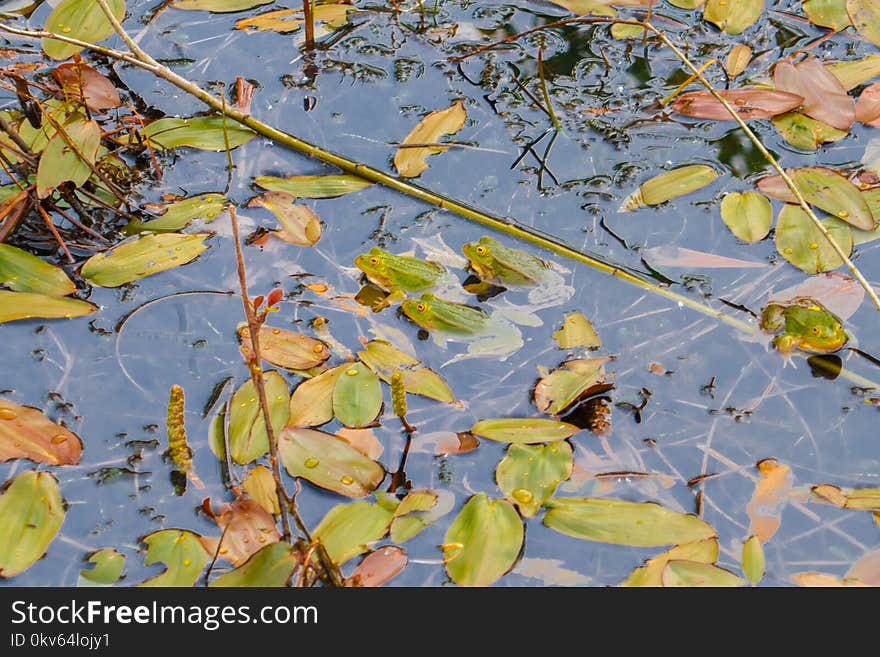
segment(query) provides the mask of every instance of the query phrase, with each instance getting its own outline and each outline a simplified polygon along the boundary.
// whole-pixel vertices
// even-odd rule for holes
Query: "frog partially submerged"
[[[473,272],[485,283],[505,287],[520,287],[529,288],[528,301],[541,308],[562,303],[573,296],[573,287],[565,285],[564,280],[554,264],[521,250],[510,248],[487,236],[483,236],[478,241],[467,243],[461,248]]]
[[[443,348],[448,340],[468,342],[467,356],[458,356],[452,361],[471,356],[500,356],[502,361],[511,353],[523,345],[522,335],[518,328],[503,318],[488,314],[480,309],[464,304],[446,301],[430,293],[424,293],[417,299],[405,299],[402,304],[402,311],[409,319],[430,333],[437,344]]]
[[[786,301],[770,302],[762,311],[760,322],[761,329],[770,333],[780,333],[773,338],[772,343],[787,358],[794,349],[817,354],[828,354],[840,349],[849,341],[849,336],[843,328],[841,320],[812,297],[796,297]]]
[[[405,298],[407,293],[421,292],[437,285],[440,280],[449,275],[445,267],[437,263],[403,255],[396,255],[374,246],[370,251],[355,258],[355,264],[366,276],[369,281],[388,293],[385,298],[374,303],[372,309],[377,312]]]

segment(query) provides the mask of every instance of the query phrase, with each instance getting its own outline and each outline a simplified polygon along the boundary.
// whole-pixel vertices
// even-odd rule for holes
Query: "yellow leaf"
[[[432,112],[422,119],[403,141],[394,158],[394,165],[401,177],[415,177],[429,167],[425,159],[430,155],[446,151],[446,147],[441,146],[407,147],[407,145],[426,144],[436,144],[442,136],[456,133],[464,125],[467,115],[463,103],[460,99],[447,109]]]

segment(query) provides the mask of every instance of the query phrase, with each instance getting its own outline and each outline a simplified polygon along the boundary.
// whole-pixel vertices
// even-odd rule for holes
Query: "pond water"
[[[845,488],[880,487],[875,405],[849,379],[818,377],[801,357],[789,364],[773,349],[716,320],[561,256],[532,247],[376,185],[343,197],[306,201],[324,223],[321,241],[310,249],[273,240],[243,249],[252,295],[280,286],[287,294],[269,324],[314,335],[309,322],[323,316],[335,341],[356,352],[361,338],[388,337],[445,377],[458,402],[449,405],[410,395],[408,420],[418,428],[405,468],[413,487],[450,491],[456,502],[452,512],[405,544],[410,562],[390,586],[449,586],[440,549],[448,524],[473,492],[502,497],[493,474],[507,446],[487,439],[467,454],[435,455],[428,433],[465,431],[479,418],[539,416],[530,393],[543,368],[551,370],[569,357],[551,337],[566,314],[577,311],[589,318],[600,337],[613,389],[603,394],[610,424],[602,434],[584,430],[571,438],[576,470],[556,494],[658,502],[671,510],[700,514],[719,532],[719,566],[740,573],[740,547],[751,531],[748,506],[760,476],[756,464],[769,457],[791,468],[793,488],[779,504],[780,528],[764,547],[767,564],[762,586],[787,586],[796,573],[816,571],[842,577],[859,558],[878,547],[877,526],[871,514],[814,503],[808,488],[825,483]],[[348,27],[320,37],[323,47],[304,58],[301,35],[235,30],[235,21],[275,6],[228,14],[179,10],[154,3],[130,2],[126,26],[142,48],[205,88],[243,76],[256,85],[251,114],[322,147],[388,172],[399,143],[426,113],[463,99],[468,121],[452,139],[463,145],[432,156],[418,184],[643,272],[651,247],[682,247],[752,262],[751,268],[656,267],[674,290],[754,324],[754,316],[717,302],[719,297],[759,314],[770,293],[802,282],[807,276],[780,258],[771,237],[750,246],[736,239],[722,222],[717,205],[725,193],[750,189],[771,168],[732,122],[689,119],[657,105],[687,77],[679,60],[656,40],[614,40],[607,25],[573,26],[542,32],[454,64],[448,57],[570,14],[548,2],[442,2],[421,16],[418,4],[380,5],[358,2]],[[88,319],[19,321],[0,325],[0,394],[17,403],[39,407],[82,437],[85,448],[79,465],[53,469],[68,507],[65,523],[43,559],[5,584],[32,586],[75,585],[86,554],[111,546],[126,555],[125,584],[135,584],[162,569],[144,566],[142,536],[166,527],[217,535],[216,524],[197,510],[203,498],[230,500],[202,411],[216,385],[231,376],[237,386],[247,379],[234,331],[243,318],[228,214],[188,231],[214,230],[209,249],[193,263],[114,289],[91,288],[87,298],[101,309]],[[521,327],[525,345],[510,355],[449,360],[466,349],[461,343],[435,344],[395,310],[356,313],[336,298],[354,296],[361,286],[353,258],[373,246],[427,257],[425,246],[453,251],[486,234],[558,264],[573,295],[556,305],[534,309],[541,325]],[[138,189],[146,203],[169,193],[224,192],[238,204],[243,233],[276,225],[271,213],[244,203],[257,193],[253,176],[336,173],[329,167],[258,137],[233,151],[235,166],[227,192],[226,154],[185,149],[162,158],[163,179]],[[614,585],[661,550],[578,540],[545,527],[540,513],[527,521],[522,559],[497,586]],[[700,64],[746,42],[757,57],[737,86],[766,77],[773,63],[826,33],[804,21],[797,2],[778,0],[742,36],[725,35],[690,11],[660,4],[654,20]],[[879,131],[857,123],[848,138],[810,152],[790,147],[767,121],[757,121],[754,131],[785,166],[856,167]],[[195,468],[206,487],[175,496],[163,458],[168,389],[176,383],[186,389],[188,434]],[[623,199],[646,179],[677,165],[708,163],[722,174],[706,188],[658,206],[618,212]],[[197,101],[144,71],[116,64],[115,73],[145,105],[170,116],[189,116],[203,109]],[[879,355],[877,312],[866,299],[846,324],[855,346]],[[390,474],[399,463],[405,436],[387,403],[381,426],[373,430],[384,451],[378,459]],[[304,483],[297,503],[306,524],[313,527],[343,497]],[[820,58],[853,59],[878,51],[875,45],[841,34],[811,48]],[[549,95],[562,129],[546,154],[554,125],[513,80],[541,97],[536,58],[540,47]],[[854,260],[870,282],[880,280],[877,241],[855,247]],[[849,349],[838,353],[846,366],[867,379],[880,380],[878,367]],[[508,303],[528,305],[527,294],[511,289],[481,304],[488,311]],[[2,481],[31,466],[28,461],[0,463]],[[51,9],[41,5],[27,20],[40,27]],[[726,75],[716,65],[706,75],[723,89]],[[533,151],[520,158],[523,148],[546,132]],[[2,106],[13,106],[14,94],[1,91]],[[346,355],[335,349],[330,365],[346,362]],[[301,377],[283,374],[292,387]],[[311,284],[330,286],[320,295]]]

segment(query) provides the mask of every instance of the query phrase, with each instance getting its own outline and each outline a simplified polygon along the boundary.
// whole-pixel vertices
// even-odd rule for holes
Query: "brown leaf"
[[[847,496],[839,487],[828,484],[823,484],[811,487],[811,492],[820,499],[839,508],[846,508]]]
[[[774,84],[778,90],[802,96],[804,101],[801,111],[804,114],[840,130],[848,131],[855,120],[855,110],[853,98],[849,96],[840,81],[815,58],[811,57],[796,65],[787,60],[779,61],[774,68]]]
[[[367,555],[360,563],[350,577],[346,578],[345,587],[378,587],[383,585],[400,573],[405,567],[408,561],[405,549],[398,546],[385,546]]]
[[[218,524],[223,531],[218,549],[216,539],[200,537],[204,547],[213,554],[215,550],[219,557],[238,565],[243,563],[253,554],[268,544],[279,541],[281,536],[277,529],[273,516],[255,501],[244,497],[229,504],[220,504],[218,512],[214,512],[210,505],[210,500],[206,498],[202,506],[203,511]]]
[[[38,463],[45,463],[51,465],[69,465],[78,463],[82,449],[82,442],[78,437],[67,429],[51,421],[38,409],[32,407],[19,405],[4,399],[0,399],[0,462],[18,458],[26,458]]]
[[[865,88],[860,95],[855,108],[855,115],[857,120],[867,125],[874,127],[880,127],[880,81]]]
[[[800,586],[805,587],[841,587],[864,586],[866,585],[856,580],[844,579],[842,580],[832,575],[814,572],[805,572],[801,573],[797,573],[791,576],[791,580]]]
[[[251,104],[254,91],[254,86],[246,79],[239,76],[236,79],[235,89],[236,99],[236,105],[240,112],[246,114],[250,114]]]
[[[428,168],[427,157],[433,154],[444,152],[448,148],[441,146],[415,146],[421,144],[436,144],[443,136],[457,133],[466,122],[467,114],[462,101],[458,100],[446,109],[432,112],[423,118],[404,140],[394,157],[394,165],[400,177],[416,177]]]
[[[101,110],[119,107],[122,105],[120,97],[113,83],[105,76],[83,62],[62,64],[51,71],[51,75],[61,86],[64,93],[71,98],[84,101],[88,108],[94,110]]]
[[[798,108],[804,101],[803,96],[783,91],[754,88],[726,90],[718,91],[719,95],[729,102],[743,120],[766,119]],[[709,91],[696,91],[683,94],[672,103],[673,110],[691,117],[718,120],[734,120],[730,113]]]
[[[760,461],[757,465],[760,476],[751,499],[747,507],[750,523],[748,534],[757,536],[763,545],[772,537],[781,524],[781,513],[785,498],[792,485],[792,477],[790,468],[771,458]]]
[[[321,364],[330,357],[330,350],[324,342],[289,330],[266,326],[262,326],[259,331],[261,358],[273,365],[287,369],[296,370],[306,370]],[[240,349],[247,360],[253,356],[249,330],[245,323],[238,326],[238,333],[241,344]]]
[[[674,372],[668,370],[659,363],[653,362],[647,368],[650,373],[660,376],[671,374]]]

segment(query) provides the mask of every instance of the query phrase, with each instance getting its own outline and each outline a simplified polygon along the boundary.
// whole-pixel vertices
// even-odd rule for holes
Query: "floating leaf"
[[[45,22],[45,30],[90,43],[96,43],[113,34],[114,29],[101,8],[94,0],[64,0],[53,9]],[[42,47],[46,55],[57,60],[65,59],[80,51],[82,47],[53,39],[43,38]],[[124,18],[126,9],[124,0],[108,0],[108,5],[113,16],[121,22]]]
[[[712,268],[758,268],[767,267],[766,263],[752,260],[736,259],[686,248],[669,245],[656,246],[641,251],[643,259],[654,268],[663,267]]]
[[[703,19],[714,24],[725,33],[733,35],[739,34],[758,20],[764,8],[764,0],[706,0],[703,13]]]
[[[710,538],[674,546],[655,557],[647,560],[644,565],[635,569],[621,585],[625,587],[658,587],[663,586],[662,578],[667,562],[674,560],[682,560],[693,561],[710,564],[717,560],[719,552],[718,538]]]
[[[500,442],[527,444],[565,440],[579,431],[580,427],[564,422],[542,418],[499,418],[480,420],[471,427],[470,431],[476,435]]]
[[[201,218],[211,221],[225,211],[229,202],[221,193],[208,193],[198,195],[161,205],[147,206],[161,216],[146,222],[133,220],[123,227],[123,231],[128,235],[133,235],[143,231],[157,232],[175,232],[186,228],[194,219]]]
[[[235,569],[216,578],[210,583],[208,587],[286,587],[300,562],[301,555],[295,547],[287,543],[281,542],[276,542],[260,548],[244,563]]]
[[[553,498],[546,503],[547,512],[544,517],[544,525],[563,533],[578,538],[616,544],[649,547],[692,542],[714,537],[716,533],[713,527],[697,516],[672,511],[652,502],[641,503],[618,499],[600,498]]]
[[[209,247],[203,242],[210,235],[206,233],[190,234],[167,233],[163,234],[152,234],[128,239],[108,250],[90,257],[82,267],[80,274],[92,284],[102,287],[116,287],[190,262]]]
[[[267,512],[271,514],[278,515],[280,510],[274,477],[268,467],[258,464],[249,471],[247,476],[242,484],[242,488],[247,494],[251,498]]]
[[[229,443],[230,455],[234,463],[247,464],[269,451],[269,444],[258,394],[250,378],[233,394],[230,405],[229,432]],[[273,431],[277,437],[288,418],[288,390],[287,383],[277,371],[270,371],[263,374],[263,378]]]
[[[774,458],[761,460],[757,465],[760,477],[747,508],[747,512],[750,518],[749,535],[754,536],[762,543],[767,543],[781,525],[781,513],[787,495],[792,485],[792,477],[790,468],[786,465],[778,463]]]
[[[312,533],[312,537],[322,543],[333,561],[340,565],[352,558],[369,550],[369,546],[383,537],[388,530],[393,513],[381,504],[372,504],[366,501],[359,501],[354,503],[342,504],[332,507]]]
[[[749,582],[753,585],[757,585],[763,577],[765,572],[765,560],[763,548],[759,538],[753,535],[743,543],[742,555],[741,559],[743,572]]]
[[[847,136],[848,132],[837,129],[825,123],[816,120],[798,112],[791,112],[771,118],[771,121],[786,141],[793,146],[805,150],[815,150],[824,143],[835,142]]]
[[[0,535],[3,539],[0,543],[0,578],[10,578],[25,571],[43,555],[64,521],[65,513],[56,478],[49,473],[27,470],[17,475],[0,498]]]
[[[202,10],[217,13],[228,13],[242,11],[271,2],[271,0],[177,0],[171,4],[171,7],[182,10]]]
[[[206,515],[214,520],[222,531],[220,540],[201,537],[202,544],[207,551],[237,565],[241,565],[263,546],[280,540],[281,536],[276,527],[274,517],[254,500],[243,498],[228,504],[221,504],[217,512],[212,509],[207,498],[201,506]]]
[[[350,577],[345,579],[345,587],[380,587],[392,579],[404,569],[408,562],[406,550],[397,546],[385,546],[371,553],[362,560]]]
[[[334,414],[338,420],[347,427],[364,427],[372,424],[381,410],[383,402],[382,392],[378,377],[362,363],[354,363],[347,366],[337,381],[333,394],[333,408]]]
[[[272,176],[258,176],[254,178],[255,184],[270,191],[286,193],[295,197],[314,198],[331,198],[358,191],[374,184],[364,179],[346,174],[334,174],[332,175],[320,175],[298,176],[283,178]]]
[[[729,52],[726,61],[725,68],[729,77],[733,78],[741,74],[747,68],[752,56],[752,51],[750,47],[744,44],[736,44]]]
[[[860,59],[841,62],[833,62],[825,65],[829,71],[838,78],[846,90],[849,91],[880,74],[880,54],[870,54]]]
[[[752,243],[759,241],[768,235],[772,220],[772,209],[770,201],[760,193],[749,191],[741,193],[737,192],[726,194],[721,203],[720,210],[722,219],[734,235],[745,242]]]
[[[406,393],[421,395],[449,404],[455,400],[449,387],[443,379],[431,369],[423,365],[419,360],[396,348],[391,343],[384,340],[372,340],[365,345],[365,349],[358,352],[359,359],[385,382],[390,384],[392,375],[395,370],[400,372]]]
[[[787,59],[777,62],[774,68],[774,84],[776,89],[802,96],[804,100],[800,111],[804,114],[840,130],[848,131],[855,119],[854,102],[837,78],[831,73],[813,56],[795,65]]]
[[[524,537],[524,529],[519,516],[512,505],[504,500],[492,500],[486,495],[482,493],[471,496],[447,530],[442,548],[448,576],[458,585],[469,587],[485,587],[491,585],[512,568],[521,550]]]
[[[555,416],[564,412],[580,399],[589,395],[609,389],[610,384],[605,384],[604,364],[610,360],[609,357],[573,360],[563,363],[561,367],[541,378],[535,386],[534,397],[536,405],[541,412]]]
[[[406,137],[394,157],[394,165],[399,175],[403,177],[416,177],[429,167],[426,161],[428,156],[446,151],[447,147],[438,146],[418,147],[404,147],[409,144],[436,144],[443,136],[453,134],[459,131],[468,117],[462,101],[458,99],[447,109],[428,113]]]
[[[865,296],[865,290],[854,278],[841,272],[826,272],[809,277],[804,281],[788,288],[773,292],[772,300],[778,302],[789,301],[797,297],[809,297],[817,301],[828,310],[844,321],[851,317],[860,306]]]
[[[721,90],[716,92],[729,103],[743,120],[765,119],[797,109],[804,100],[802,96],[777,90],[762,88],[747,88],[745,89]],[[672,103],[672,110],[691,117],[718,120],[735,120],[727,108],[708,91],[695,91],[682,94]]]
[[[855,111],[857,120],[865,124],[875,127],[880,127],[880,82],[871,85],[865,88],[860,95],[856,105]]]
[[[55,134],[49,141],[39,162],[36,180],[36,190],[39,198],[45,198],[61,184],[68,181],[79,188],[91,177],[100,145],[101,131],[96,121],[75,120],[63,126],[66,137],[60,132]],[[76,150],[71,146],[71,142],[76,145]]]
[[[696,9],[704,4],[705,0],[666,0],[670,4],[676,7],[683,9]]]
[[[82,449],[82,441],[73,433],[64,427],[51,421],[38,409],[19,405],[4,399],[0,398],[0,461],[22,458],[50,465],[70,465],[78,463]]]
[[[577,347],[582,347],[593,349],[601,346],[601,340],[589,320],[581,312],[574,312],[566,315],[561,328],[552,334],[560,349],[571,349]]]
[[[138,585],[142,587],[192,587],[201,573],[210,556],[200,542],[200,536],[188,530],[166,529],[149,534],[142,539],[147,545],[147,553],[144,566],[149,566],[155,563],[162,563],[166,565],[166,570],[157,576],[150,578]]]
[[[672,560],[667,563],[662,575],[663,587],[737,587],[745,583],[743,579],[729,571],[712,564],[708,564],[696,561]]]
[[[627,211],[647,205],[656,205],[697,190],[711,183],[719,174],[712,167],[705,165],[686,165],[666,172],[650,179],[644,183],[624,201],[619,211]]]
[[[792,264],[810,274],[837,269],[843,262],[822,234],[807,215],[799,206],[786,204],[779,213],[776,226],[775,241],[779,253]],[[845,253],[850,254],[852,247],[852,237],[846,223],[830,216],[822,221],[831,236]]]
[[[378,459],[383,453],[384,449],[383,445],[375,435],[372,430],[368,428],[362,429],[355,429],[343,428],[338,431],[336,435],[344,440],[361,453],[374,460]]]
[[[542,505],[554,494],[559,483],[566,480],[571,476],[573,464],[571,447],[566,441],[547,445],[525,445],[511,444],[496,469],[495,474],[496,481],[506,498],[516,505],[523,517],[530,518],[536,515]]]
[[[849,569],[845,575],[845,579],[852,580],[857,580],[869,586],[880,586],[880,550],[874,550],[866,553],[855,562]]]
[[[326,423],[333,419],[333,393],[338,379],[349,366],[341,365],[326,371],[310,379],[301,382],[294,391],[290,399],[288,425],[296,427],[303,427],[318,426]]]
[[[40,258],[21,249],[0,242],[0,283],[15,291],[22,292],[28,292],[53,296],[64,296],[76,292],[76,286],[61,269],[46,262]]]
[[[79,62],[62,64],[51,71],[51,75],[61,86],[65,96],[82,102],[91,110],[100,110],[120,107],[122,103],[117,89],[111,80],[90,66],[81,61]]]
[[[82,316],[96,312],[98,308],[90,303],[77,299],[56,297],[39,294],[0,290],[0,323],[14,320],[36,318],[69,318]]]
[[[322,230],[320,221],[315,213],[307,206],[294,204],[296,197],[286,192],[276,192],[270,191],[261,196],[252,198],[248,203],[248,207],[260,206],[265,208],[274,214],[282,226],[281,230],[276,230],[272,233],[287,243],[301,246],[312,246],[320,240]]]
[[[830,485],[821,485],[812,487],[813,494],[841,508],[880,512],[880,488],[865,488],[843,489]]]
[[[835,31],[841,31],[852,24],[846,9],[846,0],[805,0],[803,7],[804,12],[810,22],[817,26],[830,28]]]
[[[646,31],[644,27],[640,25],[621,23],[611,24],[610,31],[611,36],[616,39],[631,39],[642,38]]]
[[[170,149],[178,147],[189,147],[203,150],[222,151],[226,150],[226,139],[231,150],[257,136],[254,131],[231,119],[224,120],[222,116],[211,115],[198,117],[184,118],[166,117],[147,124],[142,137],[147,138],[152,146]]]
[[[291,370],[306,370],[320,365],[329,358],[331,354],[329,349],[325,343],[317,339],[294,332],[290,330],[262,325],[259,331],[260,350],[262,359],[275,366]],[[252,359],[252,345],[247,324],[242,323],[237,328],[242,353],[246,359]]]
[[[77,586],[81,587],[94,586],[109,586],[118,581],[122,573],[125,563],[125,556],[111,548],[104,548],[91,553],[88,558],[87,563],[94,564],[93,568],[80,570]]]
[[[289,474],[295,477],[302,477],[316,485],[352,498],[362,497],[376,489],[386,474],[381,465],[364,455],[343,439],[331,434],[312,429],[285,427],[278,437],[280,456]]]
[[[259,31],[272,31],[283,34],[296,31],[302,26],[302,10],[285,9],[266,12],[253,17],[242,19],[236,22],[235,28],[239,29]]]
[[[390,528],[390,539],[396,543],[402,543],[413,537],[451,511],[455,503],[455,497],[450,491],[442,490],[415,489],[409,492],[394,512],[394,516]]]
[[[880,46],[880,9],[875,0],[846,0],[846,4],[847,12],[853,25],[859,34],[875,45]]]

